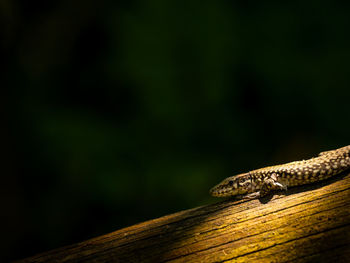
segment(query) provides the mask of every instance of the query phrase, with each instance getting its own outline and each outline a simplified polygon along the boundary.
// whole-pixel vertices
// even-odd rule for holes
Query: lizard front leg
[[[276,190],[287,190],[287,186],[282,184],[281,183],[277,181],[278,177],[279,176],[275,173],[274,173],[270,176],[265,178],[261,186],[260,191],[259,191],[245,195],[244,198],[247,199],[251,199],[263,197],[270,193],[271,191]]]
[[[269,193],[273,190],[287,190],[287,186],[282,184],[281,183],[277,181],[278,177],[278,174],[274,173],[272,173],[271,176],[265,178],[261,188],[260,191],[260,197],[266,196]]]

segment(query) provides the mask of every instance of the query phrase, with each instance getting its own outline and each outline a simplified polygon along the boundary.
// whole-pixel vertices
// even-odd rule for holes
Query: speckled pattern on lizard
[[[238,196],[238,197],[251,199],[265,196],[275,190],[285,190],[289,187],[313,183],[323,180],[338,174],[350,168],[350,145],[334,150],[322,152],[316,157],[306,160],[292,162],[280,165],[271,166],[255,170],[245,173],[229,177],[224,180],[210,190],[210,194],[216,197]]]

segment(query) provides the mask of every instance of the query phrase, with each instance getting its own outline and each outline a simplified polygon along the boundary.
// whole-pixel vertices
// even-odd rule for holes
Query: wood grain
[[[321,183],[291,189],[286,193],[281,192],[269,199],[247,201],[243,200],[227,200],[214,204],[180,212],[125,228],[112,233],[25,259],[19,262],[339,262],[350,262],[350,173],[348,172]]]

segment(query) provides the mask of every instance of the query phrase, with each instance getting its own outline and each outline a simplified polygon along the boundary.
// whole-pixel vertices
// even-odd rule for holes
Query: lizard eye
[[[231,180],[228,182],[230,186],[234,186],[233,185],[234,182]]]

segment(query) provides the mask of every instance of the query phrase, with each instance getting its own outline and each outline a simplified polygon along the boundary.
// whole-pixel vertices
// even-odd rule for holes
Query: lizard
[[[350,145],[338,149],[322,152],[316,157],[306,160],[296,161],[280,165],[271,166],[251,171],[226,178],[222,182],[210,189],[210,194],[215,197],[222,197],[235,196],[244,199],[251,199],[264,197],[275,190],[287,190],[287,188],[316,182],[327,179],[344,171],[350,168]]]

